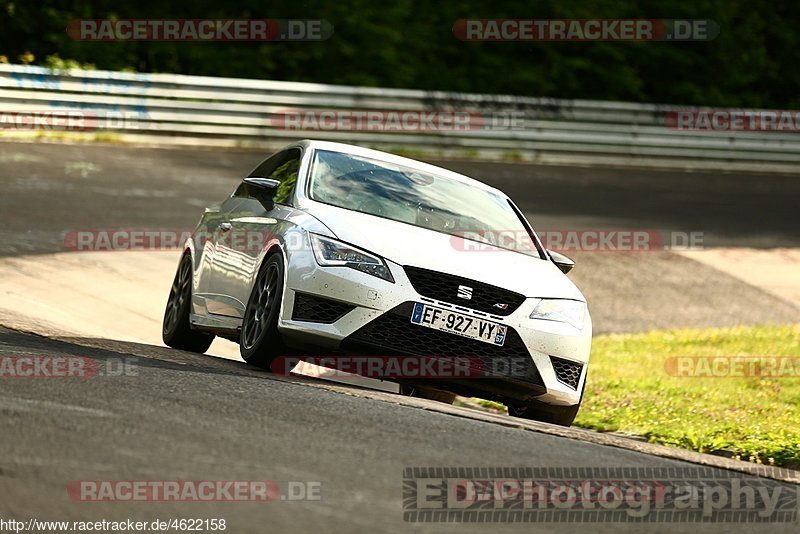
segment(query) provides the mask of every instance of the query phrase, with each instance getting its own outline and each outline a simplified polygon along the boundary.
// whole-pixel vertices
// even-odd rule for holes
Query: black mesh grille
[[[551,360],[557,379],[561,382],[572,388],[577,390],[578,385],[580,378],[583,364],[551,356]]]
[[[292,316],[293,320],[313,322],[330,324],[336,321],[355,308],[356,306],[301,293],[296,293]]]
[[[476,281],[447,274],[420,268],[405,266],[405,271],[413,287],[420,295],[441,301],[455,304],[472,309],[487,313],[503,316],[513,313],[524,301],[525,297],[521,294]],[[471,299],[458,298],[459,286],[466,286],[473,289]]]
[[[492,371],[489,377],[500,377],[543,386],[543,382],[521,338],[512,328],[508,328],[504,346],[498,346],[413,324],[410,321],[414,303],[407,302],[378,317],[346,338],[343,346],[354,345],[367,346],[375,352],[388,355],[412,355],[424,357],[463,357],[479,359],[483,369]]]

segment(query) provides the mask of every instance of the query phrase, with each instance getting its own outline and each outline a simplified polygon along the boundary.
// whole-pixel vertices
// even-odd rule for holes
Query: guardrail
[[[360,87],[262,80],[76,70],[65,72],[30,66],[0,64],[0,113],[34,113],[78,110],[86,117],[99,118],[75,136],[163,145],[183,144],[271,148],[299,138],[317,138],[349,142],[430,156],[504,159],[550,163],[624,164],[689,168],[736,169],[800,173],[800,136],[797,132],[719,131],[674,130],[665,124],[666,113],[677,110],[674,106],[603,101],[571,100]],[[426,131],[368,131],[285,128],[286,113],[299,110],[416,111],[453,111],[477,114],[485,118],[513,119],[513,127],[488,127]],[[5,120],[0,137],[58,137],[64,133],[12,127]]]

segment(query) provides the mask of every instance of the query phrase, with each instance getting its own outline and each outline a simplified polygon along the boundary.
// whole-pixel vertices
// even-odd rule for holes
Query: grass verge
[[[591,365],[582,407],[574,425],[604,432],[610,431],[641,436],[652,442],[704,452],[722,451],[746,461],[795,468],[800,467],[800,324],[794,325],[655,331],[647,333],[597,336],[593,341]],[[762,376],[748,376],[754,365],[761,365]],[[768,357],[762,364],[756,364],[753,357]],[[784,365],[770,371],[773,362]]]

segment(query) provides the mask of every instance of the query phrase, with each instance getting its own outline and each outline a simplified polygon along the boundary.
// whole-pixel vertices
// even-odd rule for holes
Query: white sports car
[[[389,361],[401,362],[386,377],[399,382],[404,391],[437,391],[495,400],[506,404],[511,415],[570,426],[579,408],[586,379],[591,340],[591,321],[583,295],[565,275],[574,265],[569,258],[544,249],[530,224],[511,200],[499,190],[457,173],[402,157],[344,144],[306,140],[286,147],[264,161],[220,204],[207,208],[192,238],[188,239],[168,300],[163,325],[163,340],[169,347],[200,352],[207,350],[215,335],[237,341],[245,361],[268,369],[283,357],[325,354],[328,362],[357,356],[377,359],[372,371]],[[430,361],[451,363],[431,373]]]

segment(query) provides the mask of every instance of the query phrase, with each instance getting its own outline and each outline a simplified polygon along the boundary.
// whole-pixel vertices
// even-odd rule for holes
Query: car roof
[[[305,139],[290,146],[300,146],[317,150],[325,150],[369,158],[404,166],[442,176],[482,189],[496,193],[506,197],[508,196],[498,189],[473,178],[433,165],[409,158],[377,150],[349,144],[319,140]]]

